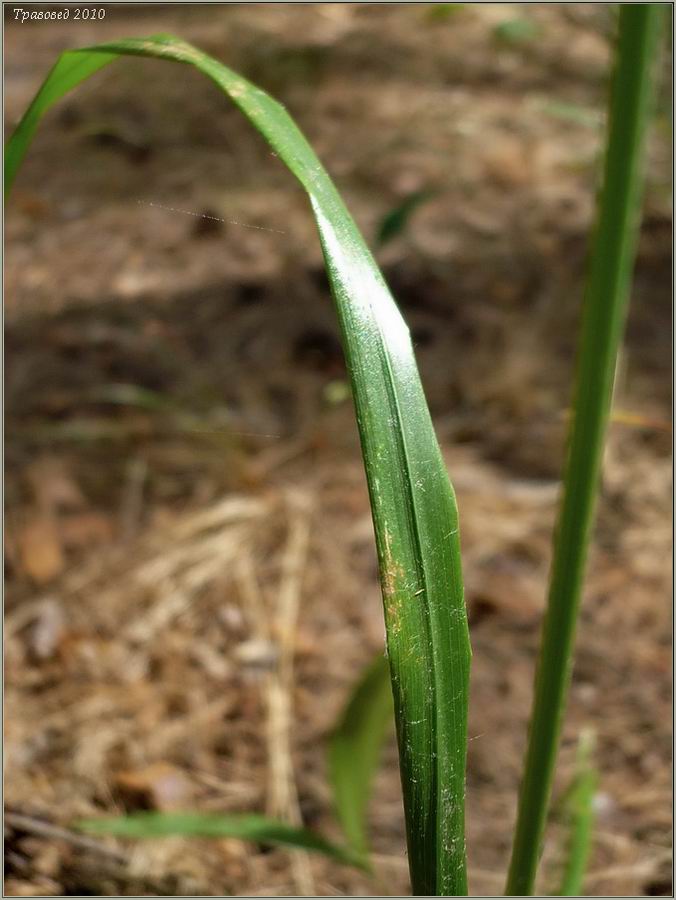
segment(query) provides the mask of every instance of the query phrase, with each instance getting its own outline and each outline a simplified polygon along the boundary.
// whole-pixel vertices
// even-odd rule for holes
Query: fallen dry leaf
[[[65,566],[65,560],[59,535],[54,521],[48,517],[33,518],[22,526],[17,537],[19,565],[24,574],[37,584],[42,585],[46,584],[61,574]]]
[[[54,513],[60,510],[82,509],[86,504],[85,498],[80,488],[69,472],[66,463],[57,457],[43,456],[30,464],[26,470],[26,477],[29,483],[37,505],[40,509],[48,513]]]
[[[120,771],[114,775],[114,788],[126,808],[131,811],[140,809],[166,811],[189,807],[192,793],[192,786],[189,780],[181,770],[167,762],[158,762],[140,770]]]
[[[84,512],[77,514],[64,516],[60,519],[59,526],[60,537],[66,549],[82,549],[111,542],[113,538],[114,531],[113,526],[109,517],[97,512]]]

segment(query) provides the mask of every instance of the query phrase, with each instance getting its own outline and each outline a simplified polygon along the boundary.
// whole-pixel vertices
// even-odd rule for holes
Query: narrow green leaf
[[[508,45],[518,46],[532,41],[539,35],[539,28],[537,24],[530,19],[524,18],[514,18],[502,22],[495,26],[493,30],[493,35],[498,41]]]
[[[598,781],[598,772],[592,761],[594,738],[590,732],[585,732],[580,737],[578,749],[575,779],[565,805],[570,831],[566,859],[559,896],[582,896],[584,878],[592,844],[594,817],[593,803]]]
[[[19,167],[41,119],[50,107],[75,87],[116,58],[116,54],[94,53],[73,53],[67,52],[60,56],[24,115],[8,143],[5,153],[4,176],[4,193],[6,198],[10,190]]]
[[[600,113],[596,110],[574,103],[570,103],[554,100],[544,102],[541,106],[542,111],[546,114],[555,118],[596,129],[602,125],[603,119]]]
[[[377,242],[381,247],[405,231],[415,210],[426,201],[434,196],[436,192],[428,188],[411,193],[383,217],[378,227],[376,237]]]
[[[418,894],[464,896],[467,892],[464,829],[464,792],[470,650],[461,574],[457,506],[437,442],[414,359],[409,332],[369,250],[321,163],[283,106],[236,73],[185,42],[165,35],[142,39],[129,39],[63,54],[15,132],[7,149],[6,183],[9,187],[41,114],[77,82],[119,55],[141,55],[192,65],[215,82],[255,126],[307,191],[317,224],[339,321],[355,406],[372,509],[385,611],[388,653],[392,678],[413,891]]]
[[[294,827],[279,821],[254,814],[218,814],[182,812],[172,813],[141,812],[116,818],[86,820],[76,823],[77,828],[90,834],[107,835],[128,838],[158,838],[172,836],[212,838],[235,838],[270,845],[281,846],[317,852],[341,862],[362,868],[366,868],[364,859],[351,849],[341,847],[328,841],[309,829]]]
[[[389,669],[386,658],[381,655],[370,665],[357,684],[330,739],[329,750],[329,768],[337,814],[349,843],[358,852],[366,854],[368,848],[366,815],[373,779],[376,772],[384,738],[393,719],[393,703]]]
[[[444,22],[461,12],[469,5],[466,3],[432,3],[426,10],[426,18],[431,22]]]
[[[634,258],[642,180],[642,153],[651,104],[653,67],[659,30],[660,8],[657,4],[621,4],[616,63],[611,96],[604,178],[583,311],[577,373],[562,502],[556,532],[552,570],[535,683],[535,693],[506,895],[529,895],[533,889],[543,836],[570,677],[576,621],[581,595],[618,350],[622,336]]]

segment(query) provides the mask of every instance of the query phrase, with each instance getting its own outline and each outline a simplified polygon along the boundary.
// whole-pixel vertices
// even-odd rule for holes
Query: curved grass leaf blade
[[[279,821],[254,814],[230,815],[202,813],[179,813],[141,812],[115,818],[85,820],[77,823],[77,828],[90,834],[115,836],[126,838],[157,838],[173,836],[211,838],[235,838],[267,845],[280,846],[318,852],[335,860],[361,868],[366,868],[364,859],[350,849],[331,843],[309,829],[294,827]]]
[[[394,697],[412,883],[414,894],[463,896],[467,893],[464,829],[464,791],[470,649],[462,584],[456,503],[435,436],[415,362],[409,332],[369,250],[317,156],[282,105],[236,73],[194,47],[171,36],[161,35],[143,39],[129,39],[64,53],[11,138],[7,152],[7,183],[9,187],[42,112],[74,85],[76,72],[85,77],[118,55],[137,55],[193,65],[221,88],[263,136],[307,191],[315,217],[338,317],[353,394],[373,516],[386,619],[387,643]]]
[[[331,737],[329,747],[329,770],[337,814],[349,843],[359,853],[366,854],[368,849],[366,815],[372,782],[377,768],[383,742],[389,725],[393,723],[393,705],[389,666],[385,657],[379,656],[365,671],[353,692]]]
[[[39,91],[25,113],[7,145],[5,152],[4,173],[4,194],[6,198],[13,184],[14,179],[28,147],[43,115],[60,99],[80,83],[117,58],[117,54],[93,53],[67,53],[61,55],[48,75]]]

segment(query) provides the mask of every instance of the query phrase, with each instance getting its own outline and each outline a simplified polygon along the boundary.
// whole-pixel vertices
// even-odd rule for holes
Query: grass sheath
[[[386,621],[387,643],[399,747],[412,888],[415,894],[464,896],[467,892],[464,828],[464,795],[470,649],[462,584],[456,500],[440,453],[416,365],[408,330],[368,248],[321,163],[283,106],[257,87],[211,57],[179,39],[164,34],[142,39],[130,39],[62,53],[12,136],[6,151],[5,190],[9,188],[41,117],[63,94],[119,56],[145,56],[193,66],[215,82],[258,130],[307,191],[316,221],[339,321],[356,412],[373,516]]]
[[[575,627],[582,587],[617,356],[623,330],[630,278],[633,267],[641,191],[641,161],[652,92],[652,75],[661,11],[657,4],[621,4],[615,69],[612,81],[604,175],[585,298],[562,503],[555,537],[553,565],[535,682],[535,691],[514,841],[506,891],[507,896],[532,894],[542,841],[570,675]]]

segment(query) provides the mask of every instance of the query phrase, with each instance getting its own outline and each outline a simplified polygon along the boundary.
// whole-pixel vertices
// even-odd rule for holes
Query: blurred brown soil
[[[312,221],[301,194],[261,141],[212,88],[191,71],[127,59],[69,96],[44,122],[9,203],[6,225],[6,555],[5,704],[6,891],[7,895],[388,894],[408,893],[400,788],[393,740],[386,749],[371,808],[374,878],[320,859],[228,840],[84,841],[71,830],[74,820],[140,808],[275,812],[339,838],[325,767],[326,738],[360,671],[382,649],[384,631],[369,509],[342,356]],[[474,656],[468,775],[468,838],[472,894],[499,894],[504,881],[549,560],[598,152],[611,24],[609,6],[314,6],[110,7],[104,22],[17,25],[6,8],[6,116],[11,128],[60,49],[126,35],[173,31],[218,56],[282,98],[309,136],[371,243],[380,219],[414,190],[434,191],[402,234],[377,254],[413,333],[425,386],[458,497]],[[577,735],[591,726],[598,737],[597,827],[586,889],[591,896],[671,894],[670,492],[670,223],[668,138],[658,109],[651,148],[644,228],[615,405],[556,787],[559,799],[572,778]],[[544,857],[542,891],[554,890],[566,834],[555,804]],[[506,38],[503,23],[529,20],[537,38]],[[161,206],[225,219],[197,219]]]

